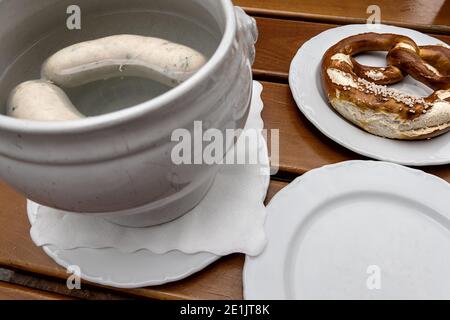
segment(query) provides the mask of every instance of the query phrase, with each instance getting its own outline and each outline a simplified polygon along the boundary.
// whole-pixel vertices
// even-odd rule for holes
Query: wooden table
[[[443,0],[351,1],[329,0],[235,0],[235,4],[241,6],[257,20],[260,36],[257,46],[257,57],[254,67],[254,78],[262,82],[264,87],[263,98],[265,105],[263,116],[267,129],[280,129],[280,171],[272,180],[267,201],[290,181],[309,170],[325,165],[351,159],[362,159],[363,157],[345,149],[324,136],[308,122],[298,110],[292,98],[287,82],[290,61],[297,50],[305,41],[325,30],[343,24],[365,22],[367,6],[376,2],[380,7],[383,22],[412,28],[428,33],[450,44],[450,2]],[[242,279],[243,255],[236,254],[223,258],[201,272],[185,280],[161,286],[131,290],[113,289],[83,282],[82,290],[68,290],[65,284],[67,275],[64,269],[58,266],[31,242],[25,208],[25,199],[0,181],[0,298],[41,299],[79,298],[84,299],[119,299],[142,298],[165,299],[242,299]],[[450,166],[424,168],[450,182]]]

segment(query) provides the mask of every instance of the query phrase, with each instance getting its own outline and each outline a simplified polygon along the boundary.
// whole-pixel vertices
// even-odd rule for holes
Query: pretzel
[[[343,117],[372,134],[392,139],[415,140],[430,138],[444,133],[450,130],[450,49],[443,46],[419,46],[411,39],[405,36],[390,34],[365,33],[349,37],[344,39],[328,49],[324,56],[321,68],[323,87],[330,103]],[[386,86],[402,81],[407,74],[436,91],[427,97],[417,97]],[[373,67],[360,64],[352,57],[366,51],[387,51],[387,67]]]

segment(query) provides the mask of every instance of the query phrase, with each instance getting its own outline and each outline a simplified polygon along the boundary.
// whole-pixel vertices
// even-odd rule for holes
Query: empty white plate
[[[445,164],[450,163],[450,133],[429,140],[419,141],[406,141],[392,140],[376,136],[368,133],[347,121],[342,117],[330,106],[321,86],[320,68],[323,55],[332,45],[349,36],[369,32],[402,34],[410,37],[419,45],[445,44],[441,41],[422,33],[408,29],[384,25],[380,25],[378,29],[369,29],[368,25],[348,25],[328,30],[311,39],[302,46],[294,58],[290,67],[289,80],[293,96],[299,108],[308,119],[324,134],[334,141],[355,152],[375,159],[417,166]],[[400,90],[422,96],[428,96],[432,90],[408,76],[402,82],[391,86]],[[385,65],[385,53],[371,53],[357,58],[357,60],[366,65],[381,66]]]
[[[70,250],[63,250],[54,245],[47,245],[42,248],[55,262],[66,268],[70,266],[78,266],[81,271],[81,278],[94,283],[121,288],[135,288],[158,285],[183,279],[199,271],[220,258],[220,256],[207,252],[201,252],[194,254],[187,254],[177,250],[172,251],[165,254],[157,254],[145,249],[131,253],[122,252],[115,248],[102,248],[98,249],[86,248],[78,248]],[[251,109],[256,111],[250,114],[248,128],[264,128],[260,113],[263,107],[260,95],[263,88],[259,83],[254,82],[254,97]],[[262,184],[258,182],[261,194],[265,194],[269,184],[268,165],[269,161],[267,148],[265,143],[258,149],[260,153],[258,158],[261,162],[261,168],[264,172],[255,172],[253,167],[249,169],[251,174],[264,174]],[[28,217],[32,225],[35,223],[39,205],[28,199]],[[259,139],[260,143],[265,140]]]
[[[389,163],[370,161],[349,161],[312,170],[296,180],[276,195],[268,206],[268,218],[266,222],[268,245],[262,255],[252,258],[247,256],[244,271],[244,295],[246,299],[450,299],[450,184],[439,178],[420,171]]]

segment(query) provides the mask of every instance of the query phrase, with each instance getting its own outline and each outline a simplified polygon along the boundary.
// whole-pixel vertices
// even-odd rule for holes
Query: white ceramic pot
[[[214,165],[175,165],[171,160],[171,150],[176,143],[171,141],[172,132],[179,127],[193,131],[195,120],[202,120],[204,129],[243,128],[248,115],[252,86],[251,66],[255,55],[254,47],[257,37],[256,23],[239,8],[233,6],[230,0],[81,0],[77,1],[55,0],[0,0],[0,69],[3,73],[0,86],[2,113],[7,95],[14,86],[23,81],[38,78],[40,65],[52,53],[70,44],[98,37],[122,33],[131,33],[164,37],[176,41],[181,39],[187,44],[210,56],[208,63],[195,75],[179,86],[154,98],[121,110],[70,122],[45,123],[20,120],[0,115],[0,176],[29,199],[44,205],[73,213],[98,214],[118,223],[133,226],[154,225],[175,219],[193,208],[204,196],[213,182],[218,167]],[[68,30],[66,26],[67,6],[77,4],[81,9],[82,30]]]

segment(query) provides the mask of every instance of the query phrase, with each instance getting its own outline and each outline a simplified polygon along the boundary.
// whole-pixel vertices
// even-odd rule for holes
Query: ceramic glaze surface
[[[0,52],[0,110],[3,115],[5,100],[10,90],[20,82],[38,78],[40,66],[54,52],[71,44],[114,34],[126,33],[160,37],[190,46],[209,57],[208,63],[195,75],[173,90],[143,79],[116,79],[91,84],[67,92],[83,113],[94,116],[80,120],[56,123],[44,123],[20,120],[0,115],[0,176],[28,198],[36,202],[55,208],[72,212],[103,214],[124,223],[122,217],[146,213],[148,225],[169,221],[188,211],[198,203],[208,190],[216,174],[217,165],[175,165],[171,160],[171,152],[176,142],[171,141],[172,132],[181,127],[193,133],[195,121],[202,121],[204,130],[216,128],[222,131],[243,127],[247,119],[252,90],[251,66],[254,59],[257,31],[255,21],[227,0],[215,1],[143,0],[121,1],[78,1],[82,14],[82,30],[70,31],[66,29],[66,9],[72,3],[64,0],[45,0],[37,2],[30,0],[2,0],[0,4],[0,40],[4,49]]]

